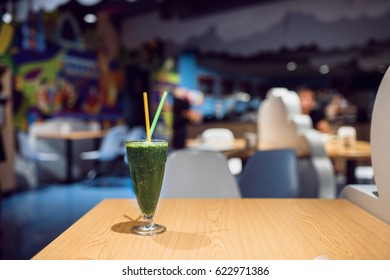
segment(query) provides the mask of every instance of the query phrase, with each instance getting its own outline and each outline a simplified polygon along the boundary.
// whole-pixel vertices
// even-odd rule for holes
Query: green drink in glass
[[[166,227],[154,223],[153,219],[160,195],[168,149],[168,142],[164,140],[153,140],[151,142],[139,140],[137,141],[126,141],[126,148],[130,174],[139,207],[146,224],[133,227],[130,231],[134,234],[147,236],[159,234],[166,231]]]

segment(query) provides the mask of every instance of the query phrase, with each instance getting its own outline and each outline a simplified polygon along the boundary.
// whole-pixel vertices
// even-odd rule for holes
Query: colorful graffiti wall
[[[118,107],[118,90],[116,75],[115,71],[109,72],[106,68],[105,61],[93,53],[58,50],[50,57],[43,59],[36,59],[31,60],[25,53],[20,54],[21,58],[15,56],[15,91],[19,93],[20,100],[15,112],[15,125],[18,127],[24,127],[26,120],[29,123],[56,116],[70,116],[86,120],[107,121],[114,121],[121,116]]]
[[[82,119],[86,121],[99,121],[105,126],[121,121],[122,115],[119,105],[119,93],[123,85],[122,71],[114,59],[106,50],[103,43],[93,44],[88,41],[97,41],[96,37],[103,37],[94,29],[90,29],[81,34],[77,20],[69,13],[61,14],[57,13],[47,14],[41,13],[39,14],[31,14],[25,22],[13,25],[12,44],[7,46],[1,46],[4,51],[1,55],[3,62],[7,56],[7,61],[12,65],[14,77],[14,124],[16,128],[25,129],[32,122],[58,116]],[[9,36],[9,28],[1,28],[8,32],[1,34]]]

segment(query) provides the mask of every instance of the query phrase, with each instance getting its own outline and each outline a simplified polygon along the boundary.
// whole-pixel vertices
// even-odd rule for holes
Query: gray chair
[[[35,141],[35,139],[31,139],[28,134],[24,132],[18,131],[17,134],[18,153],[17,157],[15,161],[15,168],[17,173],[24,175],[30,187],[34,188],[38,186],[38,166],[39,162],[55,162],[60,160],[60,155],[56,153],[52,152],[42,152],[38,151]],[[27,161],[23,163],[22,161]]]
[[[83,152],[79,155],[82,160],[91,160],[95,161],[99,164],[103,162],[107,163],[114,162],[123,156],[124,146],[125,137],[127,132],[127,127],[124,125],[120,125],[112,127],[108,130],[102,141],[98,150]],[[92,179],[101,173],[100,166],[98,164],[97,168],[93,169],[88,172],[88,177]],[[111,170],[108,167],[107,170]]]
[[[277,150],[273,150],[257,151],[249,158],[245,165],[239,180],[239,184],[242,196],[252,198],[291,198],[298,197],[300,193],[300,184],[297,159],[295,149],[279,149]]]
[[[40,152],[32,145],[27,133],[23,132],[17,132],[18,146],[20,154],[23,158],[33,161],[54,161],[58,160],[60,156],[58,154],[54,153],[44,152]]]
[[[163,182],[161,197],[170,198],[239,198],[241,197],[238,185],[233,175],[230,173],[226,158],[220,153],[211,151],[189,150],[184,149],[175,151],[168,155]]]

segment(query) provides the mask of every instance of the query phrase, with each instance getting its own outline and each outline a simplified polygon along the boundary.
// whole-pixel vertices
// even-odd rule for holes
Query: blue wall
[[[254,99],[249,103],[238,100],[231,96],[222,96],[222,81],[225,79],[229,79],[233,81],[233,86],[232,93],[237,93],[240,89],[240,83],[244,81],[250,81],[253,87],[252,91],[256,94],[257,87],[263,80],[261,77],[242,74],[241,75],[238,68],[236,73],[224,71],[219,71],[198,65],[196,54],[188,52],[180,55],[177,61],[178,65],[177,70],[180,76],[180,86],[192,90],[199,90],[198,79],[201,76],[208,76],[214,80],[213,87],[211,91],[213,93],[204,96],[204,102],[199,109],[205,118],[213,118],[222,119],[230,112],[234,111],[239,114],[244,113],[253,106],[257,108],[259,102],[258,98]]]
[[[181,78],[180,86],[186,88],[194,90],[198,90],[197,80],[199,76],[208,76],[213,77],[215,81],[213,91],[215,97],[221,97],[221,79],[228,78],[233,80],[235,84],[235,90],[239,90],[239,81],[251,81],[255,88],[260,82],[264,81],[261,77],[255,76],[241,75],[237,73],[234,73],[219,71],[198,65],[196,59],[196,54],[188,52],[180,55],[178,59],[178,72]]]
[[[178,60],[178,72],[180,76],[180,86],[185,88],[192,89],[197,89],[197,84],[196,77],[197,67],[196,58],[194,54],[189,53],[185,53],[180,56]]]

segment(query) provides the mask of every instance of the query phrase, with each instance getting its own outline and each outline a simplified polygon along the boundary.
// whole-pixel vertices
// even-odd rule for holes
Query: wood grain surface
[[[155,221],[168,227],[166,233],[152,237],[135,236],[130,233],[131,226],[140,223],[141,217],[135,199],[105,199],[39,253],[32,259],[197,259],[212,260],[235,259],[296,259],[300,260],[313,259],[319,256],[326,256],[332,259],[390,259],[390,226],[344,199],[333,200],[311,199],[162,199],[156,212]]]

